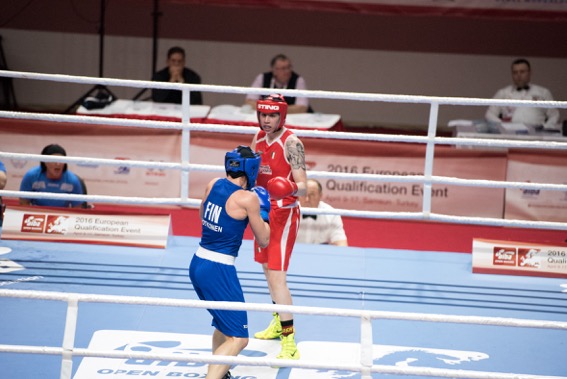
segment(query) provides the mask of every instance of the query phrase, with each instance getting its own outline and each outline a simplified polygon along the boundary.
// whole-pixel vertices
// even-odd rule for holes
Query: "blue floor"
[[[423,313],[504,317],[543,320],[567,321],[567,293],[561,292],[566,280],[560,279],[472,274],[470,254],[299,245],[295,249],[288,278],[295,305]],[[199,239],[188,237],[171,237],[167,249],[152,249],[60,243],[13,241],[0,241],[0,289],[18,289],[188,299],[197,299],[187,275],[188,265]],[[378,320],[373,322],[374,364],[452,369],[567,377],[567,331],[441,323]],[[211,319],[206,310],[166,307],[80,303],[75,347],[188,354],[210,354]],[[1,344],[61,346],[67,305],[63,302],[0,298]],[[359,320],[343,317],[295,315],[296,336],[303,359],[355,364],[357,360],[360,325]],[[73,367],[74,379],[123,378],[204,378],[206,365],[169,362],[98,358],[75,358]],[[31,354],[0,354],[0,378],[59,378],[61,357]],[[261,267],[252,261],[252,241],[244,241],[237,263],[247,302],[267,304],[270,300]],[[350,372],[324,371],[237,366],[231,370],[234,377],[242,379],[360,378],[359,374]],[[279,342],[252,340],[242,355],[274,357],[278,353]],[[272,316],[265,312],[248,312],[251,332],[264,328]],[[375,378],[403,377],[373,374]]]

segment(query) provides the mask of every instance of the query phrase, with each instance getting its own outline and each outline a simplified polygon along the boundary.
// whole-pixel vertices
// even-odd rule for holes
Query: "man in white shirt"
[[[283,54],[277,54],[270,62],[271,71],[259,74],[252,83],[250,87],[257,88],[290,89],[307,90],[306,82],[302,76],[293,71],[291,60]],[[305,97],[294,97],[284,96],[288,106],[288,113],[301,113],[312,112],[309,105],[309,99]],[[246,97],[246,104],[249,104],[254,110],[256,107],[256,102],[259,98],[259,95],[248,94]]]
[[[546,129],[560,130],[559,122],[560,116],[558,109],[554,108],[514,107],[508,107],[490,106],[487,111],[485,117],[488,121],[497,122],[503,122],[522,123],[527,125],[542,126]],[[530,83],[531,70],[530,63],[525,59],[517,59],[512,64],[511,69],[513,84],[503,88],[497,91],[493,98],[498,99],[504,99],[542,101],[554,101],[553,97],[550,91],[543,87]]]
[[[341,217],[338,215],[307,215],[303,214],[300,224],[296,242],[302,243],[323,244],[331,244],[337,246],[349,246]],[[322,187],[320,183],[313,179],[307,179],[307,193],[305,197],[298,197],[302,207],[325,209],[333,209],[333,207],[321,200],[322,194]]]

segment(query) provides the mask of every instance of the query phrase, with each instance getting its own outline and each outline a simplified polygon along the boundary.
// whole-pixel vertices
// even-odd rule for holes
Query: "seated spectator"
[[[175,46],[169,49],[167,55],[167,67],[154,74],[151,81],[167,82],[182,83],[201,84],[201,77],[194,71],[185,66],[185,52],[183,48]],[[152,100],[156,102],[181,104],[182,100],[182,92],[178,90],[172,90],[152,89]],[[190,104],[202,105],[203,103],[201,92],[195,91],[190,91]]]
[[[304,215],[301,220],[297,237],[296,242],[302,243],[323,244],[329,244],[339,246],[348,246],[348,243],[342,220],[339,215]],[[305,197],[300,197],[299,200],[302,207],[316,208],[321,209],[333,209],[333,207],[321,200],[322,194],[322,186],[317,180],[311,179],[307,179],[307,193]]]
[[[41,162],[39,166],[32,168],[25,173],[20,185],[20,191],[37,192],[65,193],[72,194],[83,194],[83,189],[78,176],[68,170],[66,163],[52,162]],[[76,201],[53,199],[34,199],[20,198],[19,205],[32,205],[56,207],[82,207],[83,201]],[[54,144],[50,144],[43,149],[41,155],[51,155],[66,156],[66,152],[60,145]]]
[[[518,107],[511,107],[490,106],[485,115],[486,120],[494,122],[503,122],[522,123],[526,125],[538,126],[542,126],[546,129],[550,129],[558,130],[560,114],[558,109],[552,108]],[[531,77],[531,67],[529,62],[525,59],[516,59],[511,66],[511,72],[513,84],[505,87],[497,91],[493,98],[498,99],[528,100],[535,101],[553,101],[553,97],[550,91],[543,87],[530,83]]]
[[[86,185],[82,177],[78,176],[83,192],[84,196],[88,194]],[[87,209],[91,209],[95,207],[94,206],[93,204],[86,201],[81,204],[81,208]]]
[[[277,54],[271,61],[271,71],[259,74],[250,86],[256,88],[292,89],[307,90],[306,82],[303,77],[293,71],[291,60],[286,56],[282,54]],[[313,112],[309,105],[309,99],[305,97],[291,97],[285,96],[285,99],[288,104],[288,113],[298,113]],[[246,98],[246,104],[250,105],[252,109],[256,109],[256,102],[260,96],[249,94]]]

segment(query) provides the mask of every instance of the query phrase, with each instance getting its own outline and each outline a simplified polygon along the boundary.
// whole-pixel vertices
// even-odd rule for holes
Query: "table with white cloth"
[[[504,139],[523,140],[556,141],[554,142],[567,142],[567,136],[562,135],[560,128],[554,129],[546,129],[540,126],[536,126],[519,123],[511,123],[505,122],[497,123],[489,122],[482,120],[453,120],[449,122],[448,126],[453,128],[453,136],[464,138]]]
[[[87,109],[83,106],[78,107],[76,114],[85,115],[115,117],[135,119],[140,119],[166,121],[180,121],[182,118],[182,108],[181,104],[167,103],[161,103],[149,101],[138,101],[122,99],[118,99],[103,108],[97,109]],[[191,122],[202,122],[207,116],[211,107],[207,105],[190,105],[189,110],[189,114]]]
[[[291,129],[321,130],[328,131],[342,131],[344,129],[340,115],[336,114],[308,113],[299,113],[297,114],[287,114],[285,126]],[[253,108],[248,106],[218,105],[211,109],[204,123],[219,124],[223,124],[249,126],[258,126],[258,121],[256,112]]]

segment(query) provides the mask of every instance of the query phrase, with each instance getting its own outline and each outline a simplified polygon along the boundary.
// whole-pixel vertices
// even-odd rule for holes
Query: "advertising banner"
[[[113,127],[101,125],[72,124],[14,120],[5,120],[0,128],[0,151],[19,153],[40,154],[45,146],[55,143],[60,145],[66,150],[67,156],[123,160],[133,160],[163,162],[180,162],[181,152],[181,132],[173,130],[161,130],[138,128]],[[172,169],[166,170],[161,169],[103,165],[87,163],[68,164],[69,170],[80,176],[84,180],[89,194],[140,197],[180,197],[180,171]],[[28,170],[41,164],[37,161],[16,159],[4,159],[8,177],[6,190],[19,190],[21,179]]]
[[[373,174],[403,176],[412,175],[424,175],[425,147],[421,145],[339,140],[328,140],[312,138],[301,138],[305,146],[307,177],[311,171],[343,173]],[[418,212],[422,211],[423,186],[418,183],[403,183],[360,180],[319,179],[323,186],[323,200],[335,208],[346,209],[381,211]],[[445,185],[435,185],[432,191],[432,211],[443,214],[503,218],[504,189]],[[506,157],[503,153],[473,150],[455,149],[449,147],[437,146],[433,175],[474,179],[505,180],[506,170]],[[235,147],[239,144],[250,144],[252,137],[239,135],[224,136],[201,133],[191,137],[191,162],[199,164],[222,164],[226,151]],[[192,172],[190,178],[190,197],[200,198],[207,183],[215,176],[224,175],[224,171],[214,172]]]
[[[532,276],[562,278],[567,278],[567,246],[552,246],[512,241],[501,241],[497,240],[473,239],[472,263],[472,273]]]
[[[170,215],[114,215],[102,214],[91,211],[85,212],[62,209],[30,207],[12,207],[8,206],[5,211],[1,236],[1,240],[26,240],[60,242],[90,243],[114,245],[156,248],[166,248],[170,229]]]
[[[181,133],[173,130],[161,130],[30,121],[6,120],[0,127],[0,151],[38,154],[44,146],[50,143],[59,143],[66,149],[69,156],[130,160],[180,162]],[[567,184],[567,153],[560,151],[518,151],[501,152],[477,149],[456,149],[449,146],[436,146],[433,175],[469,179]],[[432,185],[431,212],[449,215],[566,222],[567,218],[567,191],[540,191],[447,185]],[[314,171],[337,173],[391,175],[396,176],[423,175],[425,171],[425,146],[421,144],[376,142],[300,137],[305,146],[308,177]],[[417,182],[389,182],[367,179],[334,179],[320,178],[323,188],[323,200],[336,208],[362,210],[397,212],[422,212],[423,185]],[[146,168],[72,163],[68,168],[86,180],[88,194],[149,197],[180,197],[181,171]],[[225,153],[241,144],[250,145],[253,136],[249,134],[193,132],[190,138],[190,163],[218,166],[211,171],[192,171],[189,175],[189,197],[200,200],[206,185],[213,177],[224,176],[223,164]],[[8,176],[7,190],[18,190],[21,179],[28,169],[37,165],[37,161],[13,159],[4,159]]]
[[[338,156],[325,149],[318,149],[310,152],[307,163],[310,170],[344,173],[353,173],[391,175],[395,176],[424,175],[425,151],[424,146],[411,146],[374,143],[374,147],[364,150],[353,146],[349,153]],[[424,192],[423,185],[417,182],[383,182],[368,180],[353,180],[321,179],[323,190],[323,200],[337,208],[395,212],[421,212]],[[488,217],[501,218],[503,213],[504,190],[500,189],[445,185],[432,185],[431,212],[461,216],[474,215],[480,217]],[[444,149],[438,149],[432,175],[473,179],[505,180],[506,157],[495,155],[477,156],[465,153],[459,154],[447,150],[450,154],[443,154]]]
[[[479,9],[504,10],[559,11],[567,11],[567,4],[563,1],[521,0],[523,1],[511,0],[452,0],[448,1],[430,0],[336,0],[332,3],[341,3],[355,5],[379,6],[378,5],[397,7],[410,7],[417,8],[422,7],[439,9],[439,12],[444,9]],[[314,0],[323,3],[329,3],[329,0]]]
[[[530,189],[506,189],[505,219],[513,219],[539,221],[567,222],[567,191],[538,190]],[[546,151],[545,155],[532,152],[517,152],[511,151],[508,156],[507,180],[513,182],[567,184],[567,152],[555,151]]]
[[[464,17],[479,16],[490,18],[503,17],[521,19],[527,18],[550,19],[566,18],[567,4],[564,0],[336,0],[332,1],[326,0],[297,1],[289,0],[281,0],[277,3],[263,0],[208,0],[220,5],[228,5],[233,6],[242,5],[273,8],[285,6],[286,9],[323,10],[341,12],[355,12],[367,14],[434,16],[460,16]],[[177,0],[193,4],[196,0]]]

